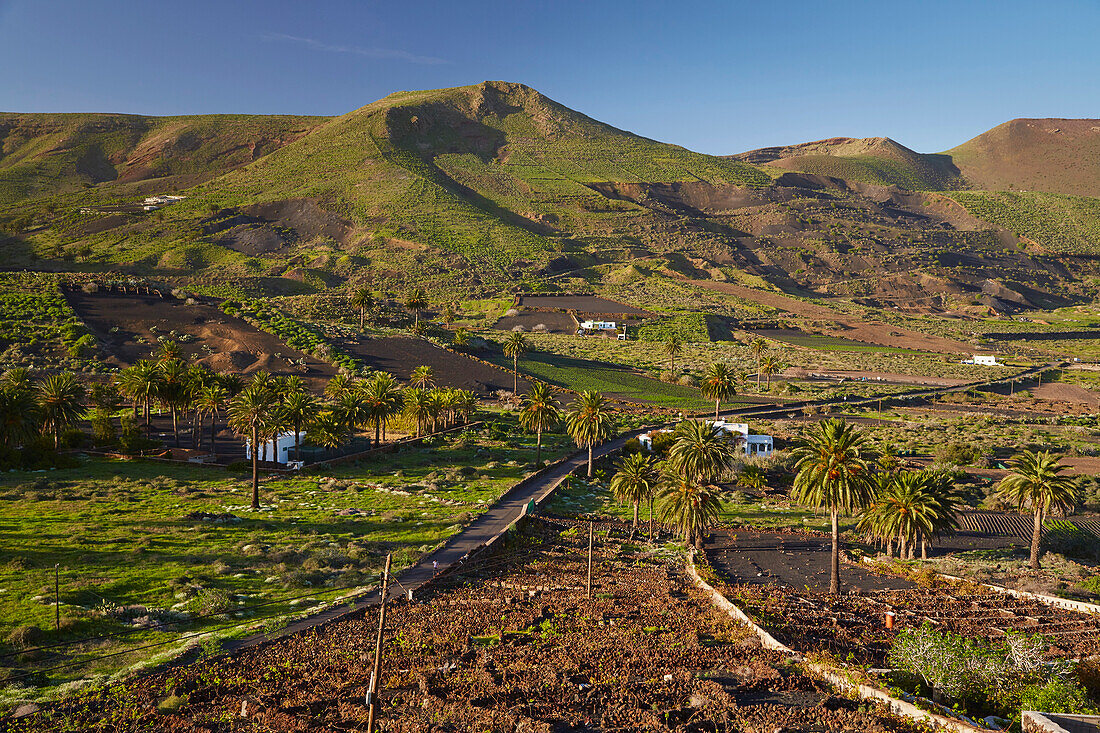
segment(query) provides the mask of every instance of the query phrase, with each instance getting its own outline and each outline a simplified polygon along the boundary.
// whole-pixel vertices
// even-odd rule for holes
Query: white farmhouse
[[[259,459],[286,465],[292,463],[294,459],[294,452],[295,436],[294,432],[285,432],[259,446]],[[246,438],[245,447],[246,458],[251,459],[251,442]]]
[[[748,423],[733,423],[721,420],[717,421],[706,421],[714,426],[724,434],[730,437],[747,457],[768,457],[774,452],[774,442],[772,436],[750,434]],[[639,436],[638,440],[642,447],[649,451],[653,451],[653,440],[660,434],[673,432],[668,429],[655,429]]]
[[[964,360],[961,364],[969,364],[987,366],[1002,366],[1002,364],[996,360],[996,356],[992,354],[976,354],[970,359]]]
[[[586,320],[580,324],[580,328],[585,331],[600,331],[617,330],[617,322],[605,321]]]

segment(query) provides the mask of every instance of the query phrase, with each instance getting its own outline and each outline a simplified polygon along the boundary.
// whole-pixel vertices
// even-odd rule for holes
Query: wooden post
[[[587,598],[591,599],[592,595],[592,568],[593,546],[594,522],[590,522],[589,527],[588,562],[587,560]]]
[[[59,631],[60,622],[59,607],[59,562],[55,566],[55,631]]]
[[[374,733],[376,716],[378,707],[377,695],[381,670],[381,660],[389,575],[391,562],[391,555],[387,554],[383,573],[379,619],[373,668],[367,696],[368,716],[367,733]]]

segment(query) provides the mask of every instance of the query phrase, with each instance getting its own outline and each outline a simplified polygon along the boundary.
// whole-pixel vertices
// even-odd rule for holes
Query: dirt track
[[[730,283],[694,279],[690,284],[706,289],[728,294],[804,317],[836,323],[838,327],[831,335],[862,342],[898,348],[945,353],[973,353],[973,346],[957,341],[929,335],[886,324],[859,320],[828,308],[799,300],[782,294],[754,289]]]
[[[119,366],[128,366],[149,357],[157,347],[158,339],[173,332],[191,335],[196,339],[182,345],[183,351],[197,363],[206,364],[216,371],[249,374],[262,370],[277,375],[300,375],[316,388],[336,373],[335,366],[309,355],[292,349],[274,335],[261,331],[242,319],[227,315],[212,306],[198,303],[191,305],[171,297],[106,293],[87,294],[80,291],[68,291],[63,294],[79,316],[95,334],[100,345],[109,355],[104,361]],[[290,358],[299,364],[289,364]]]

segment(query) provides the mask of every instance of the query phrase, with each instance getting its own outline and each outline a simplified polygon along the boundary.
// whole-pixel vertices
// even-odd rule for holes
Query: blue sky
[[[1100,117],[1100,60],[1094,33],[1100,26],[1100,2],[965,2],[747,2],[455,1],[372,2],[349,0],[186,0],[179,2],[112,0],[0,0],[0,111],[90,111],[172,114],[219,112],[341,114],[397,90],[447,87],[494,79],[525,82],[564,104],[623,129],[716,155],[834,136],[890,136],[924,153],[947,149],[1011,117]]]

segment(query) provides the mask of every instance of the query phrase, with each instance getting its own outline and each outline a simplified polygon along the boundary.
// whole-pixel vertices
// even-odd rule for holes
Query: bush
[[[17,649],[24,650],[37,646],[42,642],[45,637],[45,633],[36,625],[21,625],[12,630],[9,634],[7,640],[9,645]]]
[[[958,466],[966,466],[975,464],[982,456],[982,452],[978,446],[953,442],[938,446],[935,452],[936,462]]]
[[[1098,711],[1088,698],[1087,691],[1075,682],[1055,679],[1040,685],[1030,685],[1024,688],[1020,696],[1021,709],[1051,713],[1074,714],[1094,714]]]

